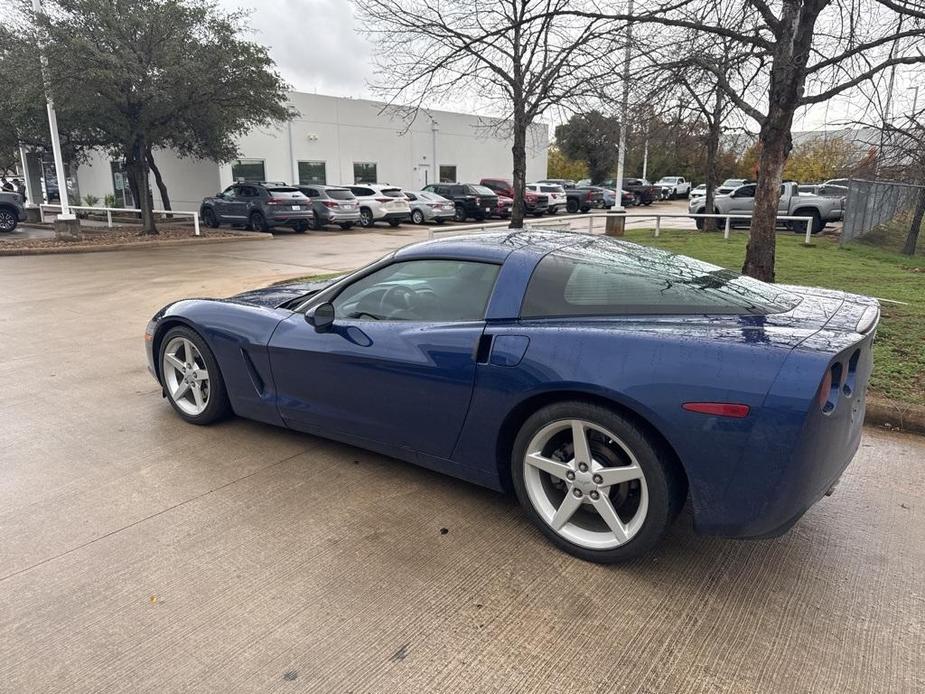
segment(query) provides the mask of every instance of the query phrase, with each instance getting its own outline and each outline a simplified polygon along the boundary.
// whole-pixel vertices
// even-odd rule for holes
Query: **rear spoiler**
[[[859,320],[856,327],[856,331],[861,334],[865,334],[871,331],[876,326],[879,321],[880,313],[880,309],[879,305],[871,305],[864,311]]]

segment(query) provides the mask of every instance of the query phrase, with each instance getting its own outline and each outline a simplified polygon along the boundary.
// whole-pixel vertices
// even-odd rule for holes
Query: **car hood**
[[[296,282],[277,284],[262,288],[251,290],[229,297],[227,301],[271,308],[281,307],[291,301],[309,296],[320,291],[341,278],[339,276],[328,279],[310,282]]]

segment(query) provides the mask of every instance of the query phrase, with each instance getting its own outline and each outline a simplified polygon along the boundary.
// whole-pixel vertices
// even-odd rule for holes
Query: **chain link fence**
[[[867,242],[893,250],[899,250],[911,225],[917,202],[925,190],[923,186],[894,182],[851,179],[847,183],[847,189],[843,228],[840,240],[841,245],[862,238]]]

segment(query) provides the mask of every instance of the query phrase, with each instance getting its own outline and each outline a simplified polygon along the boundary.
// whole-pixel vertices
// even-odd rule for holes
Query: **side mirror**
[[[316,332],[325,332],[329,331],[334,322],[335,316],[335,310],[331,303],[327,302],[319,305],[305,315],[306,322],[313,326]]]

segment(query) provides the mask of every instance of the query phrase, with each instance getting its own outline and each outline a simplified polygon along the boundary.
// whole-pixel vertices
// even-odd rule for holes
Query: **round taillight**
[[[824,409],[829,399],[830,392],[832,387],[832,373],[831,369],[826,369],[826,371],[819,388],[817,399],[819,406]]]

